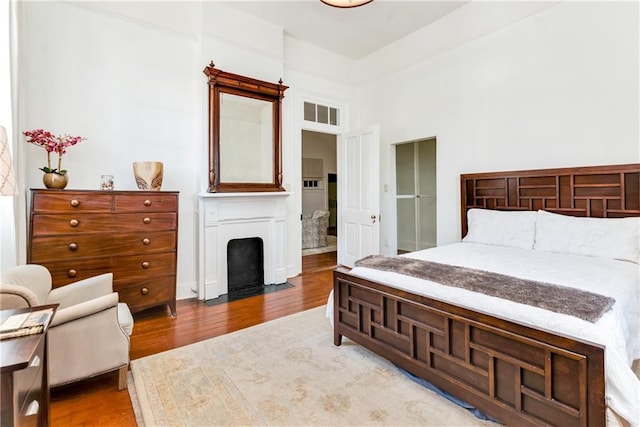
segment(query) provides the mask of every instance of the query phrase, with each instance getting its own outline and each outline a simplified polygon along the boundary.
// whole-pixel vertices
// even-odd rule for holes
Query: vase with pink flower
[[[86,139],[85,137],[73,136],[66,134],[57,136],[49,132],[42,129],[35,129],[35,130],[23,132],[26,142],[35,144],[44,148],[47,153],[47,166],[40,168],[44,173],[43,178],[43,182],[46,187],[52,189],[64,189],[68,183],[68,175],[67,170],[61,168],[61,162],[63,154],[65,154],[68,147],[72,146]],[[51,153],[57,153],[57,168],[51,168]]]

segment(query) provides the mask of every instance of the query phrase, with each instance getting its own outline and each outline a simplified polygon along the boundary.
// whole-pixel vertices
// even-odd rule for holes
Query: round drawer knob
[[[143,269],[148,269],[150,267],[150,263],[147,261],[143,261],[141,265]]]
[[[152,203],[151,200],[147,199],[145,201],[144,199],[143,205],[149,207],[147,206],[151,206]]]
[[[79,225],[79,221],[77,219],[73,219],[69,221],[69,225],[72,227],[77,227]]]
[[[80,201],[76,199],[72,199],[70,203],[70,204],[72,207],[76,207],[80,205]]]
[[[143,223],[146,224],[150,224],[151,222],[151,218],[147,217],[143,218]]]
[[[70,243],[68,246],[69,250],[74,251],[76,251],[78,249],[78,245],[75,243]]]
[[[149,245],[150,243],[150,239],[146,238],[145,237],[142,241],[143,244],[145,245]]]
[[[141,287],[140,293],[143,295],[147,295],[149,292],[148,288],[144,287],[142,289]]]
[[[73,278],[77,276],[77,271],[73,269],[72,269],[68,271],[67,274],[68,277]]]

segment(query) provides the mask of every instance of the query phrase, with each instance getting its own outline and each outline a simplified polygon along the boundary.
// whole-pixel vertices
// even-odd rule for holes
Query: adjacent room
[[[2,425],[118,426],[315,425],[530,425],[640,427],[640,1],[325,0],[49,1],[8,0],[0,3],[0,332]]]

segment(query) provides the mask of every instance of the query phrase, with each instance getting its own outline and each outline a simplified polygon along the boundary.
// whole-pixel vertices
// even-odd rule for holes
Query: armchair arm
[[[84,302],[68,307],[57,310],[50,327],[54,327],[72,321],[95,314],[113,307],[117,307],[118,301],[118,294],[114,292],[109,294]]]
[[[85,279],[51,290],[47,299],[47,303],[56,303],[60,304],[58,312],[62,309],[112,293],[113,289],[112,285],[113,273],[106,273],[100,275]]]
[[[0,287],[0,309],[6,310],[40,305],[37,297],[35,293],[26,287],[18,285],[6,284],[2,284]]]

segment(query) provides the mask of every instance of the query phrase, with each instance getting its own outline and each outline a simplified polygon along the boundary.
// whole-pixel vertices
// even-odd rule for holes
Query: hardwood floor
[[[210,306],[195,299],[177,301],[177,318],[170,318],[167,307],[148,310],[134,315],[135,325],[131,339],[130,356],[132,360],[193,343],[326,304],[327,298],[332,286],[332,272],[336,264],[336,251],[303,257],[303,274],[288,280],[294,287],[225,304]],[[136,426],[135,417],[127,390],[117,391],[118,373],[115,372],[51,390],[51,404],[50,413],[52,426]]]

